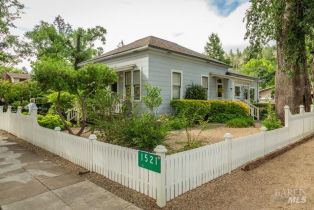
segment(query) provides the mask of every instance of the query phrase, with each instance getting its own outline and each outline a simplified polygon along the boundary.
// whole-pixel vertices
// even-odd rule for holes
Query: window
[[[248,94],[249,89],[248,91],[248,86],[242,86],[243,90],[243,99],[248,100],[248,96],[249,92]]]
[[[234,92],[235,96],[236,97],[240,97],[241,93],[241,89],[240,86],[235,86],[235,94]]]
[[[208,81],[208,77],[206,76],[202,76],[202,79],[201,84],[204,90],[205,90],[206,96],[208,99],[208,88],[209,86]]]
[[[134,72],[133,70],[133,84],[134,96],[134,100],[140,100],[140,72],[139,70],[135,70]]]
[[[250,88],[250,99],[254,101],[255,99],[255,89],[254,88]]]
[[[222,79],[217,79],[217,96],[218,98],[222,98],[223,96],[223,92],[224,92],[223,88]]]
[[[182,83],[181,73],[177,72],[172,72],[172,99],[180,99],[181,97],[181,81]]]
[[[128,99],[132,98],[131,97],[131,71],[127,71],[129,72],[125,72],[125,97]]]
[[[124,95],[126,99],[140,100],[141,94],[141,78],[140,74],[141,74],[140,70],[136,70],[132,71],[129,71],[125,72],[124,85],[125,91],[125,95]]]

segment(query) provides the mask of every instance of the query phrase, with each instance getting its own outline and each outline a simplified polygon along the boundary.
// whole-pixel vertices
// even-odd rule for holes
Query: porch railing
[[[249,107],[249,111],[250,117],[251,115],[254,119],[259,120],[260,120],[260,111],[259,107],[256,106],[245,100],[242,101],[247,104]]]

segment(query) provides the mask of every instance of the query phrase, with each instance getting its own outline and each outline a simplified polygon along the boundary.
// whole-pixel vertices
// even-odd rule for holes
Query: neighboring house
[[[5,72],[7,73],[3,73],[2,77],[4,80],[8,80],[9,82],[14,83],[22,82],[28,80],[32,79],[31,78],[30,74],[24,73],[15,73]]]
[[[259,101],[263,103],[268,102],[274,103],[273,88],[266,88],[259,91]]]
[[[149,36],[123,46],[87,61],[80,64],[81,66],[88,63],[95,63],[97,62],[104,63],[113,68],[118,72],[118,83],[112,88],[119,93],[123,99],[130,98],[133,102],[143,107],[141,100],[143,95],[145,95],[144,88],[144,84],[148,83],[161,88],[161,95],[163,99],[163,103],[159,109],[159,113],[167,113],[171,112],[170,101],[173,99],[184,99],[186,88],[193,83],[201,85],[206,90],[208,99],[237,99],[244,100],[251,99],[258,101],[258,78],[253,77],[241,74],[230,70],[230,66],[222,62],[209,58],[204,55],[169,41],[155,37]]]

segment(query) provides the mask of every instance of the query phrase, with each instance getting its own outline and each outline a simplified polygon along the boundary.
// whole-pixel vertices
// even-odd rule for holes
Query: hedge
[[[208,122],[224,123],[232,119],[241,117],[245,117],[249,116],[249,107],[244,103],[240,101],[230,100],[199,100],[185,99],[183,100],[172,100],[170,104],[174,109],[176,115],[181,115],[183,114],[187,116],[191,116],[197,112],[197,114],[203,116],[204,119],[210,121]]]

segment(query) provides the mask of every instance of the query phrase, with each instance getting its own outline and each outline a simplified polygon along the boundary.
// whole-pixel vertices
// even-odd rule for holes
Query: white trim
[[[142,68],[134,68],[136,69],[126,70],[128,71],[123,71],[123,99],[126,99],[126,93],[125,82],[126,78],[125,76],[126,72],[131,72],[131,84],[130,82],[131,90],[131,95],[130,97],[131,101],[138,102],[142,101],[141,100],[142,94]],[[140,89],[140,99],[138,100],[134,100],[134,90],[133,75],[134,71],[139,71],[140,81],[140,85],[139,83]]]
[[[142,93],[142,68],[137,68],[139,69],[133,69],[132,72],[132,91],[133,95],[132,98],[134,102],[139,102],[141,101]],[[139,71],[139,75],[140,79],[139,77],[140,83],[139,82],[140,91],[140,95],[139,100],[135,100],[134,97],[134,91],[133,76],[133,72],[135,71]]]
[[[201,85],[203,88],[203,77],[207,77],[207,87],[208,85],[207,90],[207,99],[209,99],[209,76],[207,75],[201,74]]]
[[[234,88],[233,93],[235,99],[241,99],[241,89],[241,85],[238,84],[234,84]],[[237,87],[239,87],[240,89],[240,95],[238,96],[235,95],[236,86]]]
[[[224,90],[225,92],[224,87],[224,85],[223,78],[216,78],[216,98],[219,99],[224,99],[225,98],[224,95]],[[221,97],[218,97],[218,85],[221,85],[223,90],[222,95]],[[221,80],[221,82],[218,82],[218,80]]]
[[[170,85],[171,91],[171,98],[169,99],[173,100],[173,73],[180,73],[181,75],[181,80],[180,95],[180,99],[183,99],[183,71],[179,70],[171,70],[171,87]]]

